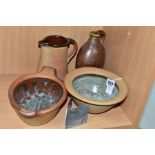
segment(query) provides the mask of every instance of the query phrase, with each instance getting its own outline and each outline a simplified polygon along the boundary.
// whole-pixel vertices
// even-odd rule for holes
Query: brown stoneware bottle
[[[103,42],[105,38],[105,32],[101,30],[97,30],[99,31],[94,31],[90,32],[90,35],[88,41],[83,44],[78,53],[76,60],[76,66],[77,68],[82,67],[94,67],[103,68],[104,63],[105,59],[105,51],[103,46]]]

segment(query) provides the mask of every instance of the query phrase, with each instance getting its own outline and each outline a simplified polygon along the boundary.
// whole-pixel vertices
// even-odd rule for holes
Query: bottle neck
[[[88,40],[91,41],[96,42],[100,42],[99,37],[95,37],[90,35]]]

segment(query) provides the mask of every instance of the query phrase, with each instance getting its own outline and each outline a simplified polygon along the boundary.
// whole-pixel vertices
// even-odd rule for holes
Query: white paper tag
[[[112,94],[115,84],[115,81],[111,79],[107,78],[106,85],[106,93],[110,95]]]

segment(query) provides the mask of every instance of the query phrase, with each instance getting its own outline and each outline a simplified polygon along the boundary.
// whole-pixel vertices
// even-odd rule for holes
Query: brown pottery
[[[56,76],[56,70],[51,68],[52,67],[43,67],[42,71],[38,73],[30,74],[25,75],[15,80],[11,85],[8,91],[8,95],[9,97],[10,103],[20,118],[26,123],[30,125],[41,125],[46,123],[53,119],[59,111],[67,98],[67,92],[62,81],[58,78]]]
[[[105,37],[105,32],[101,30],[97,30],[99,31],[94,31],[90,32],[90,35],[88,41],[83,44],[78,53],[76,61],[76,66],[77,68],[82,67],[94,67],[103,68],[105,57],[105,51],[103,46],[103,42]]]
[[[41,47],[41,52],[40,59],[38,65],[37,71],[39,71],[41,70],[43,66],[49,66],[56,69],[57,71],[58,77],[63,80],[68,70],[67,64],[68,66],[68,64],[76,54],[78,49],[77,43],[72,39],[63,37],[64,36],[56,35],[52,35],[46,37],[42,40],[38,42],[38,45],[40,49]],[[73,45],[73,49],[69,52],[68,53],[68,49],[70,45],[71,44]]]

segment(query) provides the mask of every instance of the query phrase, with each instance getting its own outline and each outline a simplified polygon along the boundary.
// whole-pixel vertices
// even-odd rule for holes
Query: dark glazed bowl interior
[[[42,40],[38,42],[39,47],[44,46],[61,47],[64,47],[69,45],[70,41],[70,40],[62,36],[58,35],[50,35],[52,36],[48,36]]]
[[[62,96],[63,92],[63,88],[56,82],[55,81],[43,78],[31,78],[33,79],[26,80],[19,84],[17,86],[14,93],[14,97],[17,104],[28,111],[36,111],[43,110],[48,108],[52,105],[59,101],[59,100]]]
[[[105,94],[106,86],[106,82],[107,78],[103,76],[95,75],[81,75],[83,76],[79,76],[74,79],[72,83],[75,90],[82,96],[86,97],[90,99],[98,100],[102,100],[113,99],[117,97],[119,93],[118,86],[117,88],[116,84],[113,90],[112,95],[110,95],[106,93]]]

